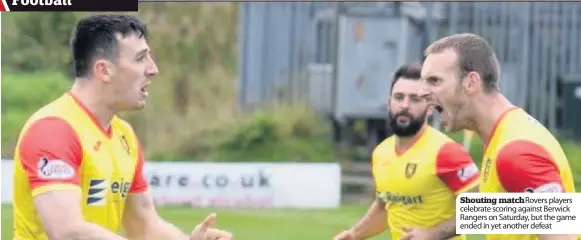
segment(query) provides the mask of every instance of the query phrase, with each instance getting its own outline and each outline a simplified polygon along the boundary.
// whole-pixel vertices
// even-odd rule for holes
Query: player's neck
[[[480,136],[483,141],[488,141],[494,130],[498,121],[504,114],[508,110],[515,107],[505,96],[500,93],[492,93],[492,94],[480,96],[478,100],[474,103],[472,111],[474,111],[472,121],[473,125],[472,129]],[[485,142],[483,143],[486,145],[489,143]]]
[[[104,94],[99,92],[103,90],[97,88],[93,86],[87,86],[92,83],[86,82],[79,82],[85,80],[81,80],[74,83],[70,91],[77,99],[79,101],[83,104],[85,108],[90,111],[90,114],[93,114],[96,119],[103,128],[104,129],[108,129],[115,112],[107,103],[107,99],[104,98]]]
[[[398,136],[397,135],[395,139],[396,145],[395,143],[396,152],[401,153],[403,153],[413,146],[414,143],[420,138],[422,134],[425,130],[425,124],[415,135],[406,137]]]

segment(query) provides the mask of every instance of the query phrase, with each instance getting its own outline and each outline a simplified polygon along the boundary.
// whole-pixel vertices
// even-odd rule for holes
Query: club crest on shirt
[[[412,178],[415,173],[417,168],[417,164],[415,163],[407,163],[406,166],[405,171],[405,175],[407,179]]]
[[[125,135],[122,135],[120,138],[121,143],[124,149],[127,153],[128,154],[130,154],[130,151],[128,143],[126,138]]]

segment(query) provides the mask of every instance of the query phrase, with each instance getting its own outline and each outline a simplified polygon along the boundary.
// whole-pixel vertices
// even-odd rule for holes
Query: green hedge
[[[2,73],[1,89],[2,91],[1,97],[2,103],[1,109],[2,117],[1,125],[2,129],[1,135],[2,141],[2,157],[12,156],[19,132],[27,118],[42,105],[52,100],[57,98],[70,88],[71,81],[67,81],[61,74],[41,73],[12,73],[4,71]]]
[[[267,111],[261,111],[246,115],[240,115],[234,121],[226,122],[219,126],[202,131],[197,135],[182,139],[177,138],[170,141],[155,151],[149,153],[147,158],[163,161],[183,160],[248,161],[331,161],[335,159],[325,126],[305,105],[298,105],[290,106],[282,105]],[[60,96],[70,88],[72,81],[63,75],[56,73],[3,73],[2,90],[2,157],[11,157],[21,128],[28,117],[41,106]],[[146,122],[167,120],[158,115],[145,117]],[[148,136],[147,129],[143,127],[138,134],[144,136]],[[191,122],[199,122],[198,118],[191,118]],[[146,148],[156,143],[150,140]],[[133,113],[132,116],[143,114],[143,113]],[[127,119],[131,121],[131,117],[123,116]]]

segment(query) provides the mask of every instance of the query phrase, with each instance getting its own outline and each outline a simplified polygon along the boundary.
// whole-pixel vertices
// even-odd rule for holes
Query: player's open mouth
[[[437,105],[434,107],[436,111],[439,111],[437,112],[441,114],[443,112],[443,108],[441,106]]]
[[[409,124],[410,120],[411,120],[410,117],[406,116],[400,116],[396,118],[397,122],[397,123],[401,125],[405,125]]]
[[[149,83],[147,84],[143,87],[140,89],[141,94],[145,96],[146,96],[148,95],[147,88],[149,85]]]
[[[443,107],[439,105],[435,105],[434,108],[439,114],[440,116],[440,122],[445,126],[447,126],[449,121],[448,120],[448,115],[445,114],[444,111]]]
[[[444,111],[443,107],[436,102],[437,101],[432,100],[432,101],[430,104],[431,107],[433,107],[433,109],[437,111],[439,115],[439,119],[441,123],[445,126],[447,125],[448,121],[447,116],[444,112]]]

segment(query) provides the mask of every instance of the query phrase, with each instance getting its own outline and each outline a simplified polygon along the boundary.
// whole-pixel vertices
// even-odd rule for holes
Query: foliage
[[[76,14],[70,13],[19,13],[2,15],[2,32],[2,68],[6,68],[32,72],[42,69],[46,71],[67,73],[70,68],[70,59],[67,46],[70,33],[73,25],[76,20]]]
[[[2,129],[2,156],[11,156],[14,150],[15,144],[21,128],[24,124],[27,118],[42,105],[62,95],[70,86],[70,81],[65,80],[62,74],[46,73],[12,73],[3,71],[2,76],[1,87],[2,91],[1,98],[2,103],[1,107],[2,117],[1,125]]]
[[[235,128],[231,134],[227,134],[225,139],[219,145],[219,151],[216,155],[216,159],[231,159],[235,157],[246,159],[251,158],[256,158],[263,161],[267,160],[276,161],[329,161],[333,160],[332,147],[328,135],[319,119],[310,111],[306,105],[295,105],[293,106],[282,106],[269,111],[258,112],[253,115],[247,120],[243,122],[239,128]],[[292,156],[292,159],[284,159],[288,156]],[[250,157],[248,153],[255,153]]]
[[[221,161],[329,161],[333,160],[333,155],[325,126],[317,116],[304,104],[294,105],[282,105],[254,113],[236,114],[233,108],[227,118],[219,116],[225,112],[219,110],[211,112],[210,108],[199,110],[193,108],[194,114],[189,114],[182,118],[170,118],[181,124],[188,121],[207,123],[205,124],[194,124],[190,127],[180,126],[187,130],[176,137],[161,133],[156,138],[147,131],[142,135],[150,136],[149,143],[146,147],[149,159],[162,160],[184,160],[199,159]],[[60,73],[20,73],[7,72],[3,73],[2,90],[2,157],[8,157],[12,156],[16,141],[20,130],[26,119],[40,107],[63,94],[70,86],[72,82]],[[167,116],[151,116],[147,118],[137,115],[145,113],[133,113],[134,121],[139,122],[143,119],[149,119],[162,122],[168,121]],[[213,102],[220,102],[220,99],[211,100],[211,94],[203,99],[209,99]],[[170,127],[175,125],[164,125]]]
[[[563,141],[562,145],[571,166],[575,180],[577,191],[581,191],[581,144],[573,142]]]

